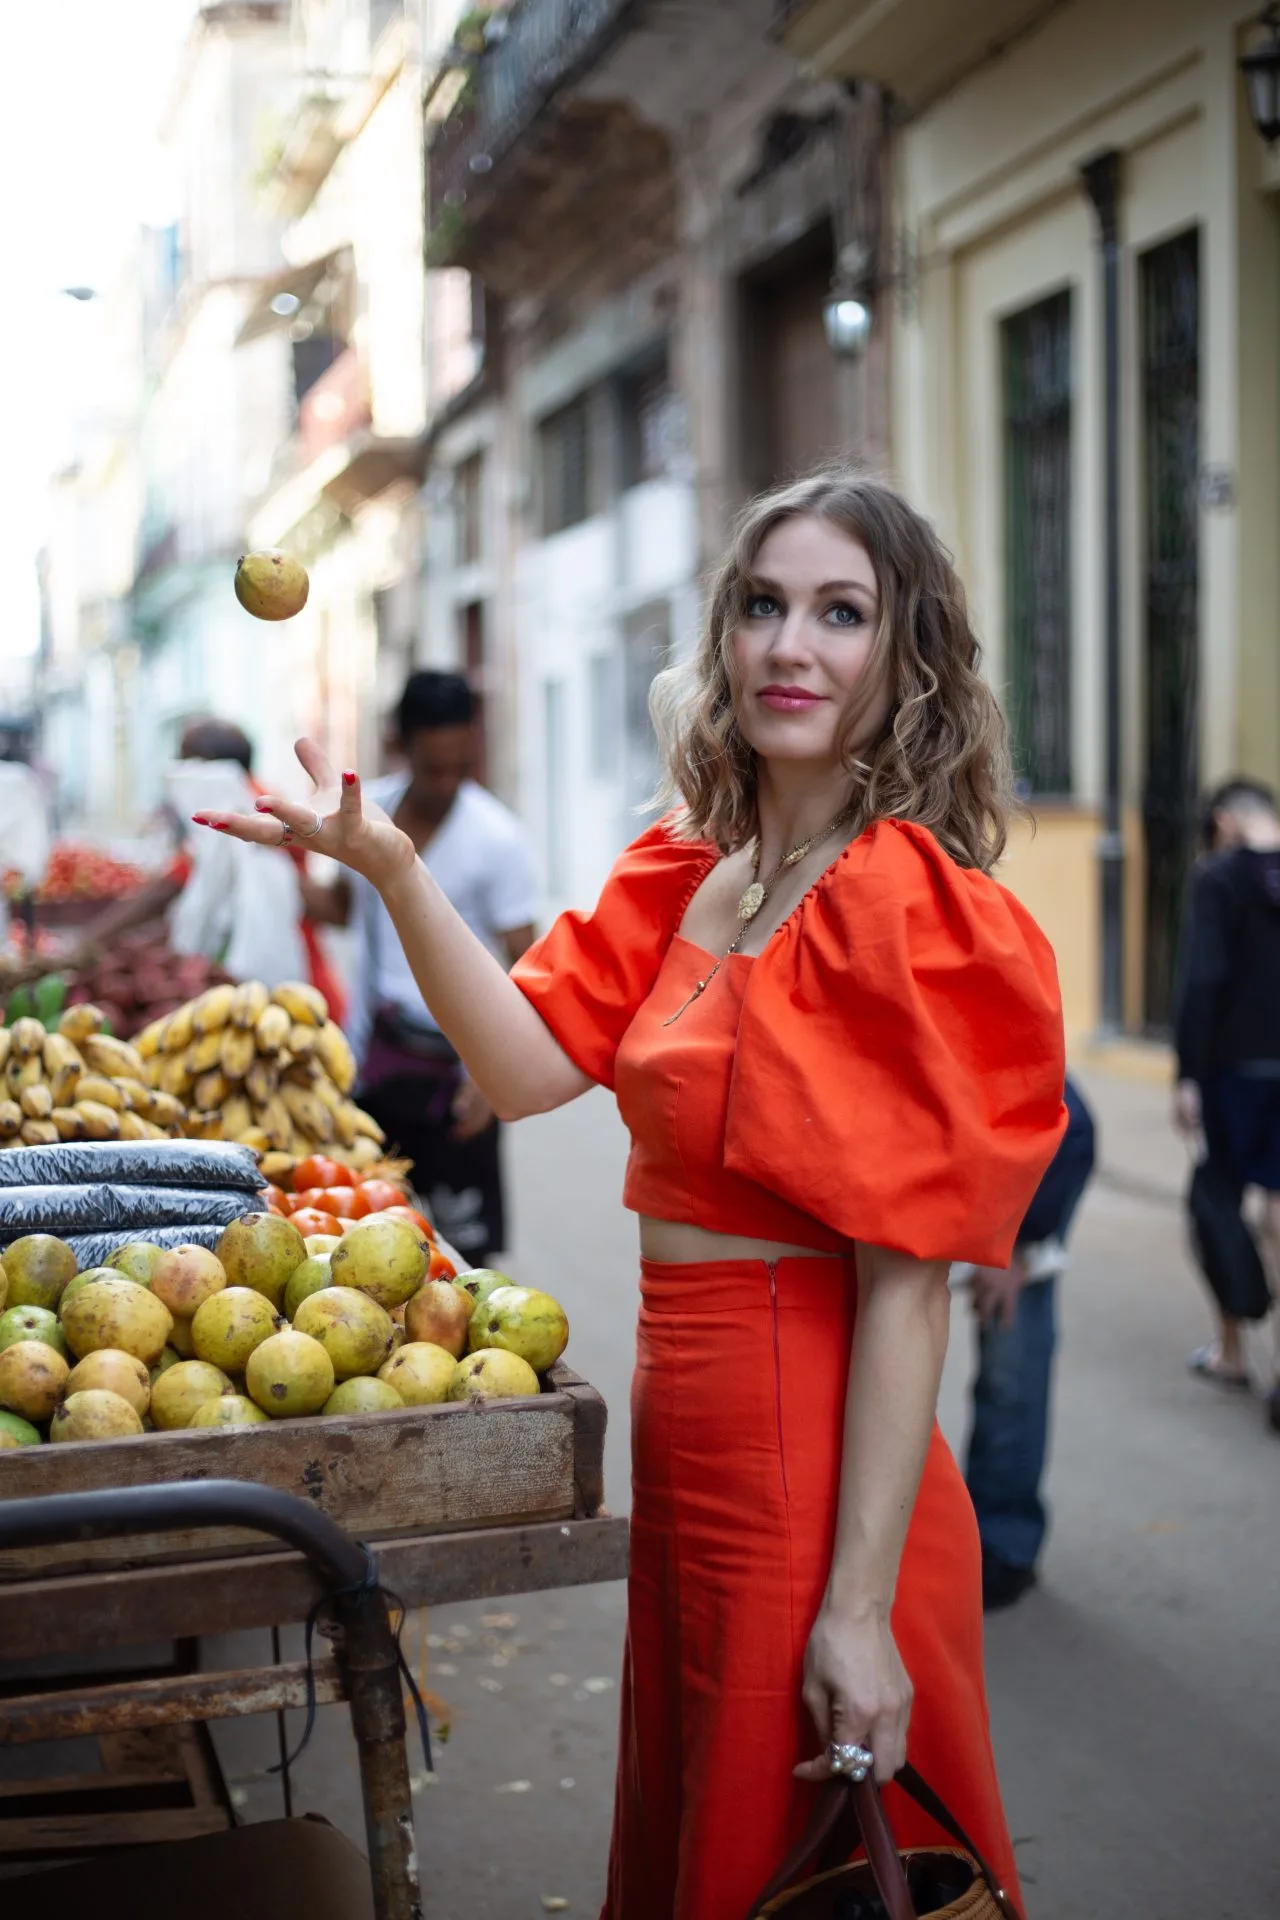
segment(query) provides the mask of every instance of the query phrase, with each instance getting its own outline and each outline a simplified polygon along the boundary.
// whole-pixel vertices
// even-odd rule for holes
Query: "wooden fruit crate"
[[[310,1499],[357,1538],[370,1540],[590,1517],[602,1508],[605,1405],[598,1393],[560,1362],[537,1397],[412,1408],[359,1416],[320,1416],[240,1429],[189,1429],[118,1440],[13,1449],[0,1454],[0,1500],[37,1497],[92,1488],[119,1488],[183,1480],[246,1478]],[[0,1583],[87,1572],[108,1572],[197,1557],[204,1560],[269,1551],[272,1543],[244,1530],[208,1531],[67,1544],[0,1553]]]

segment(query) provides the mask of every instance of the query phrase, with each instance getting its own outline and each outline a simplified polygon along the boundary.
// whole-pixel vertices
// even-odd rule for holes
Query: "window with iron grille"
[[[592,435],[590,396],[585,394],[545,418],[538,424],[541,536],[552,536],[585,520],[592,509],[591,439]]]
[[[1019,785],[1032,794],[1068,794],[1072,787],[1071,744],[1071,545],[1072,317],[1070,292],[1063,292],[1009,317],[1002,326],[1005,462],[1005,624],[1009,715]]]
[[[672,397],[666,351],[635,370],[624,371],[618,378],[623,488],[628,488],[664,476],[669,464]]]

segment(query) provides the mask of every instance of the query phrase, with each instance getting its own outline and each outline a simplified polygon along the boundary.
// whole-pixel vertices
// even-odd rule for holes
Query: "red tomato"
[[[330,1186],[305,1190],[294,1195],[294,1211],[310,1208],[316,1208],[342,1218],[354,1218],[358,1216],[357,1197],[358,1190],[347,1186]]]
[[[380,1216],[402,1220],[415,1227],[429,1240],[434,1242],[436,1236],[432,1226],[421,1212],[402,1204],[401,1205],[379,1210]]]
[[[298,1162],[293,1171],[293,1187],[295,1194],[311,1189],[318,1189],[338,1186],[351,1187],[358,1182],[357,1170],[347,1167],[326,1155],[311,1155]]]
[[[328,1235],[339,1238],[342,1231],[342,1223],[336,1216],[316,1208],[304,1208],[296,1211],[290,1216],[292,1223],[305,1238],[315,1235]]]
[[[434,1244],[431,1251],[428,1280],[444,1279],[455,1279],[457,1272],[456,1267]]]
[[[375,1178],[361,1183],[356,1189],[360,1215],[382,1211],[405,1205],[405,1196],[402,1190],[389,1181]]]
[[[265,1190],[265,1197],[268,1207],[275,1210],[288,1212],[290,1203],[290,1197],[279,1186],[269,1183]]]

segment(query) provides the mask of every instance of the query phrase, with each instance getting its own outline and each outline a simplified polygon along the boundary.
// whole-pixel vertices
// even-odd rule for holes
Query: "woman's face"
[[[855,691],[860,690],[877,633],[880,613],[878,583],[866,548],[823,519],[796,516],[775,527],[761,545],[747,583],[746,613],[730,640],[740,685],[738,723],[745,740],[766,760],[809,761],[827,766],[839,762],[842,721]],[[879,736],[889,711],[890,690],[882,684],[865,710],[853,743],[856,752]]]

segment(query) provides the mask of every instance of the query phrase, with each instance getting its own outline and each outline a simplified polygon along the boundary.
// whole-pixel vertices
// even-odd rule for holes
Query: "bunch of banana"
[[[0,1145],[51,1145],[64,1140],[151,1139],[181,1135],[186,1113],[180,1102],[149,1087],[144,1060],[137,1049],[103,1032],[103,1016],[95,1006],[79,1005],[64,1011],[56,1032],[47,1032],[41,1022],[27,1017],[0,1031]]]
[[[357,1066],[344,1035],[329,1017],[323,996],[309,984],[288,982],[271,990],[258,981],[214,988],[142,1032],[134,1043],[154,1099],[164,1097],[183,1106],[188,1137],[233,1140],[254,1148],[268,1161],[292,1160],[320,1149],[357,1167],[377,1164],[383,1139],[380,1128],[350,1100]]]

